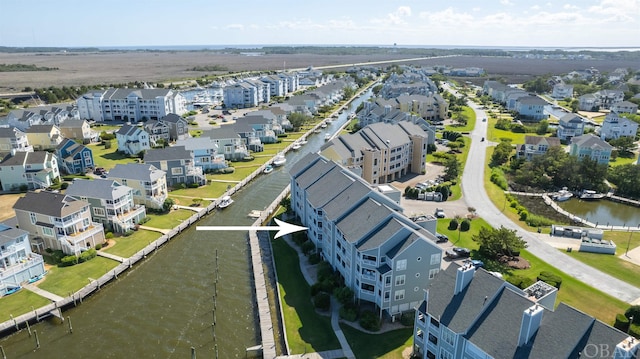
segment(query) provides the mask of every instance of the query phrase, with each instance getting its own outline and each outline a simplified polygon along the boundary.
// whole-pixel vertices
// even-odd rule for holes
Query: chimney
[[[543,307],[536,304],[525,310],[523,314],[520,332],[518,340],[518,346],[522,346],[528,344],[532,337],[536,333],[540,326],[544,310]]]
[[[462,291],[466,288],[473,278],[475,271],[475,266],[471,263],[466,263],[457,269],[455,286],[454,289],[454,295],[456,295]]]
[[[384,108],[384,115],[388,115],[389,114],[391,110],[391,106],[389,105],[385,105]]]

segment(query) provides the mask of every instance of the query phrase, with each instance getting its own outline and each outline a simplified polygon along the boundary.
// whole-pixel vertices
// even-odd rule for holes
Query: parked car
[[[456,253],[457,253],[459,257],[466,258],[470,256],[470,250],[466,248],[460,247],[454,247],[452,250]]]
[[[483,261],[474,259],[468,259],[470,260],[466,260],[465,263],[471,263],[476,269],[485,267]]]
[[[444,218],[447,216],[442,208],[436,208],[435,212],[435,216],[438,218]]]
[[[437,239],[437,243],[443,243],[448,241],[448,237],[446,235],[438,233],[435,234],[435,235]]]
[[[97,167],[96,169],[95,167],[94,174],[96,175],[100,175],[104,173],[105,169],[101,167]]]

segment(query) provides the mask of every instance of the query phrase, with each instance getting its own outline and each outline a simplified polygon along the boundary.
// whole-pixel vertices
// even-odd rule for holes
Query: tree
[[[536,132],[538,135],[542,135],[546,134],[549,128],[549,121],[547,120],[541,120],[538,124],[536,128]]]
[[[289,120],[293,127],[293,131],[295,132],[300,130],[300,127],[310,120],[310,117],[300,113],[293,113],[288,116],[288,120]]]
[[[510,140],[503,140],[495,148],[491,158],[491,164],[494,166],[498,166],[507,163],[511,155],[513,148]]]
[[[458,160],[456,156],[451,156],[445,160],[444,165],[445,167],[444,172],[444,176],[443,176],[445,181],[450,181],[455,179],[459,176],[461,168],[461,164],[459,160]]]
[[[164,201],[163,205],[163,209],[165,212],[169,212],[174,205],[175,203],[174,199],[168,198]]]
[[[480,247],[480,252],[492,258],[495,258],[501,255],[506,255],[511,256],[515,253],[519,253],[523,249],[527,247],[526,241],[517,235],[515,230],[510,230],[502,226],[498,229],[490,227],[482,227],[478,233],[478,234],[472,236],[473,240],[479,243]]]
[[[625,196],[640,198],[640,165],[626,164],[624,165],[612,167],[609,171],[607,178],[610,182],[614,183],[617,187],[616,193]]]
[[[621,155],[624,154],[632,153],[632,151],[636,149],[637,146],[635,142],[633,137],[623,136],[616,139],[610,139],[609,144],[615,147],[619,151]]]

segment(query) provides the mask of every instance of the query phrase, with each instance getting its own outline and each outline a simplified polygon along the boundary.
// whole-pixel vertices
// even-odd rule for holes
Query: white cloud
[[[636,0],[601,0],[598,5],[592,6],[587,11],[599,17],[606,16],[611,21],[630,21],[634,22],[638,20],[638,14],[640,14],[640,1]]]
[[[540,10],[540,6],[539,5],[535,5],[531,7],[530,8],[530,9],[535,11]]]
[[[514,3],[509,0],[500,0],[500,4],[507,6],[512,5],[514,5],[512,4]]]
[[[564,4],[563,7],[563,9],[568,10],[576,10],[581,9],[578,6],[570,4]]]
[[[225,27],[226,29],[239,30],[244,30],[244,25],[242,24],[230,24]]]
[[[372,19],[371,22],[377,24],[384,26],[389,26],[391,25],[396,26],[403,25],[407,25],[406,18],[411,17],[412,11],[410,7],[406,6],[402,6],[398,8],[393,12],[387,14],[386,17],[380,19],[376,18]]]

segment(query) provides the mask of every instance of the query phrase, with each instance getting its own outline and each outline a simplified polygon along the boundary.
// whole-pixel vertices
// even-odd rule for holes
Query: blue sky
[[[224,1],[214,0],[30,0],[0,0],[0,46],[85,46],[204,45],[336,44],[351,45],[424,45],[561,47],[640,47],[640,0],[573,0],[561,1],[517,0],[408,0],[329,0],[317,1],[295,0],[271,1],[249,0]]]

